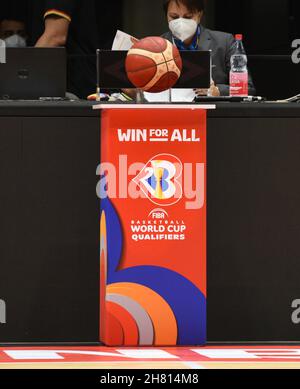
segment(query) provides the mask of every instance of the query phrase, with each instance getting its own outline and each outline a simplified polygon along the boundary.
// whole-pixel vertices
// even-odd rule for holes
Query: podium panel
[[[101,311],[101,340],[108,346],[154,346],[203,345],[206,341],[206,110],[188,107],[178,108],[153,108],[107,108],[102,111],[101,136],[102,150],[101,179],[98,190],[101,198],[101,257],[100,272],[102,276]]]

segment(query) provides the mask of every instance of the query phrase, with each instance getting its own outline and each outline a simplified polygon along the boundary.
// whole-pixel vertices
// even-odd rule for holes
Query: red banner
[[[108,109],[102,112],[101,135],[101,177],[97,190],[101,200],[101,340],[108,345],[143,346],[203,345],[206,340],[206,111],[193,109]]]

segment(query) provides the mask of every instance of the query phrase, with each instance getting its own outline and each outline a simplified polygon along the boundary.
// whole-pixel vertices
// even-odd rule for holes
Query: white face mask
[[[196,33],[198,26],[197,22],[193,19],[179,18],[169,22],[169,28],[173,35],[177,38],[183,42],[192,37]]]
[[[27,46],[26,41],[26,39],[21,36],[17,34],[15,34],[9,37],[4,40],[6,45],[6,47],[21,48],[23,48]]]

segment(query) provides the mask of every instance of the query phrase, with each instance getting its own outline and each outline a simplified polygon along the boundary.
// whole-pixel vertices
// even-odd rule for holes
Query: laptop
[[[65,98],[66,94],[66,52],[65,48],[6,48],[6,63],[0,65],[0,100],[35,100],[51,98]]]

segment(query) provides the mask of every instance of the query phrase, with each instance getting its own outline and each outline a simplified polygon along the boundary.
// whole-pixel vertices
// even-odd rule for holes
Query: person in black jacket
[[[68,57],[67,68],[67,90],[72,93],[81,98],[86,98],[89,94],[94,92],[96,83],[96,64],[95,53],[100,44],[97,22],[96,0],[27,0],[27,8],[29,35],[29,45],[39,47],[58,47],[62,46],[66,47]]]
[[[229,95],[229,75],[231,66],[230,61],[231,57],[234,52],[235,41],[233,36],[227,33],[206,29],[201,23],[204,13],[204,0],[166,0],[164,3],[164,9],[169,25],[169,31],[162,36],[174,43],[181,50],[212,50],[212,63],[213,67],[212,72],[213,81],[210,92],[211,95],[216,96],[222,95],[224,96]],[[255,88],[251,77],[249,74],[249,95],[255,95]],[[202,95],[207,95],[208,90],[197,90],[195,94]]]

